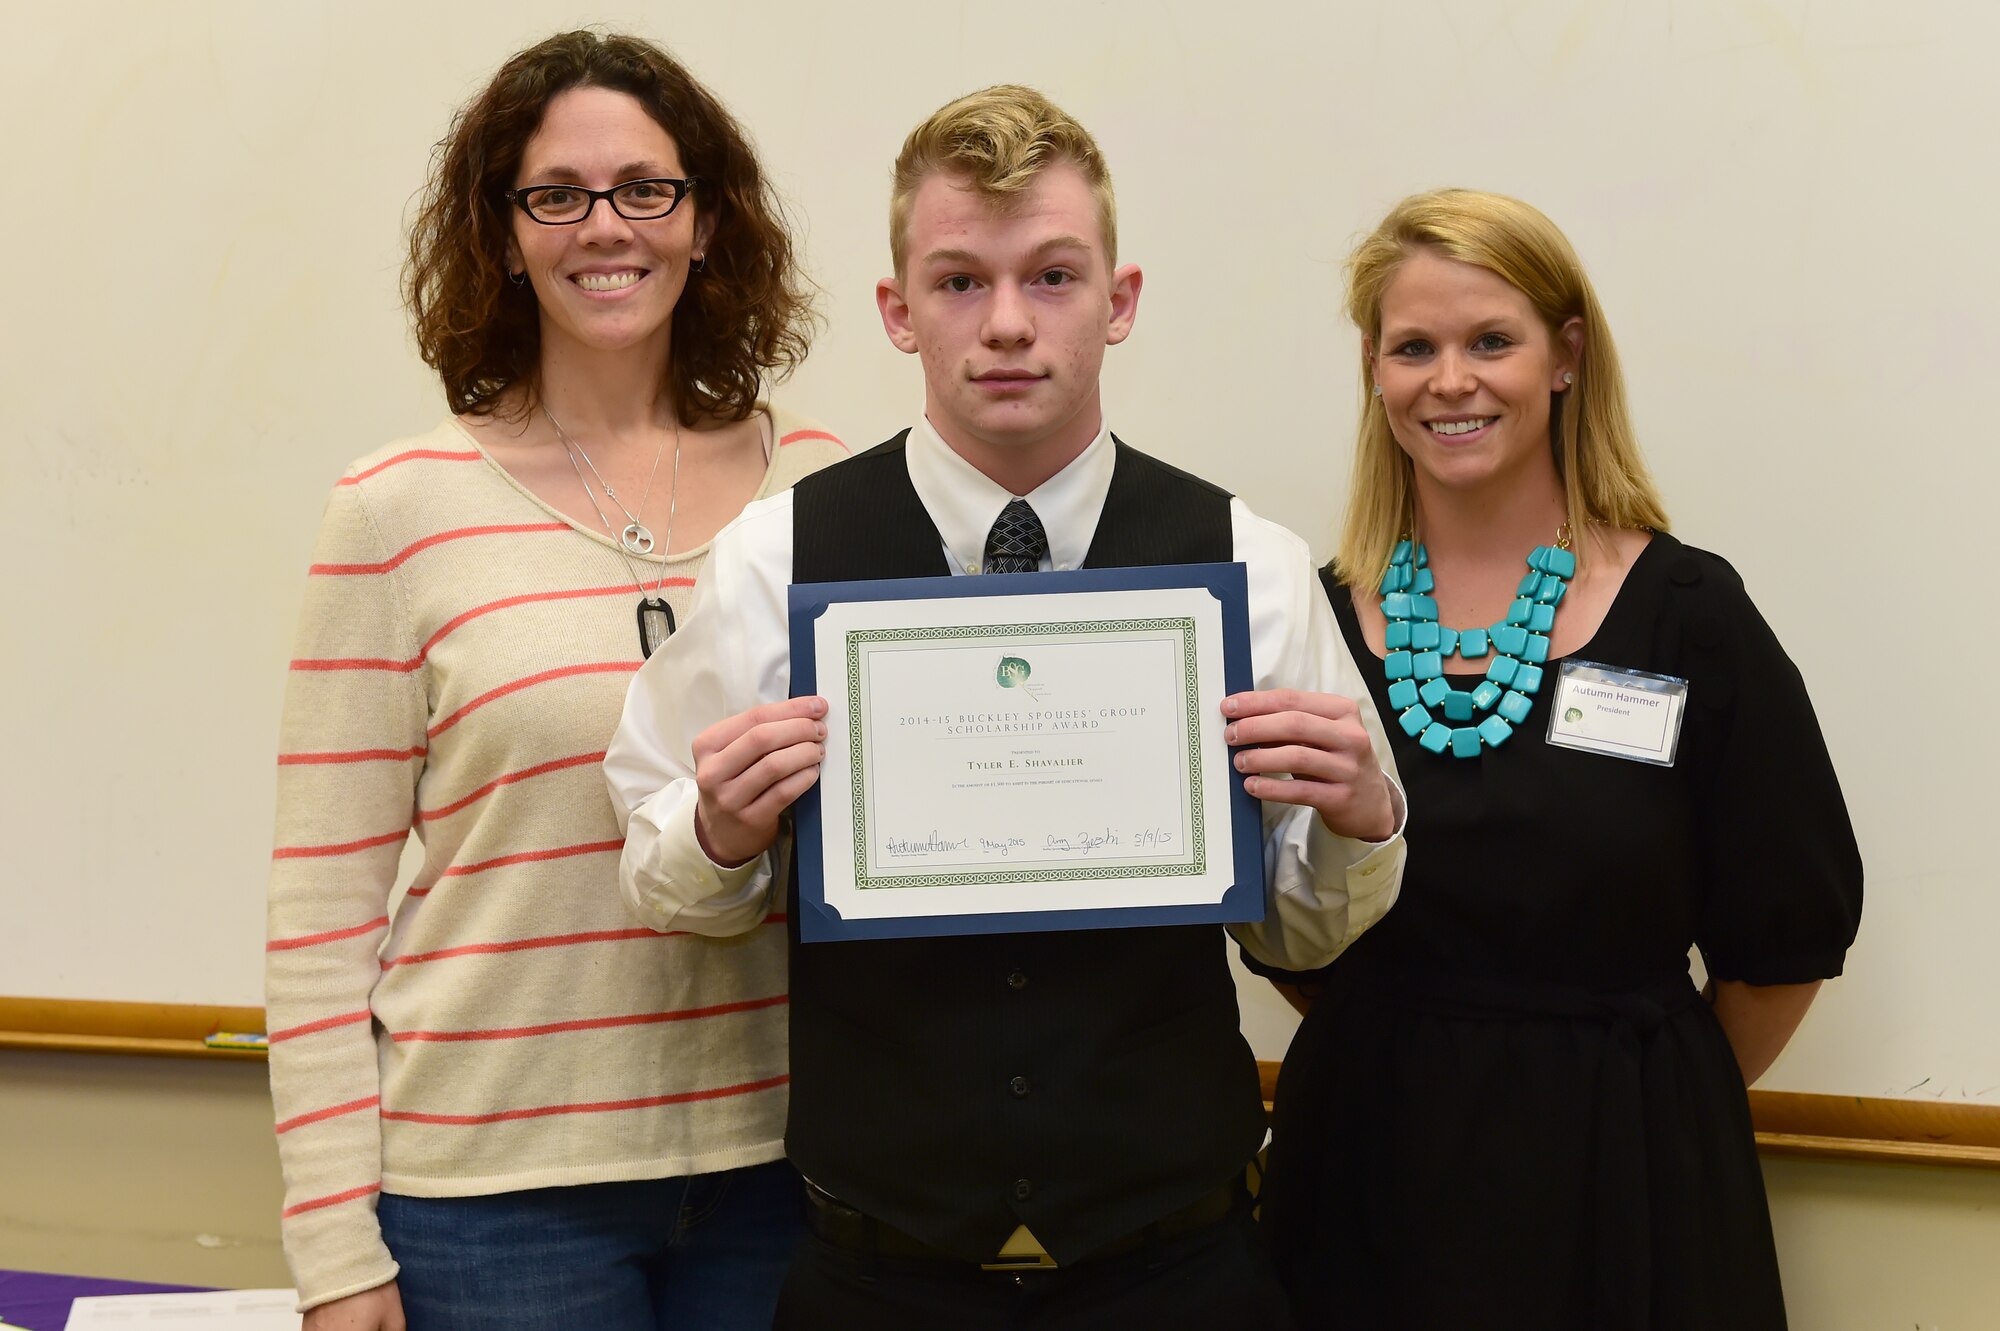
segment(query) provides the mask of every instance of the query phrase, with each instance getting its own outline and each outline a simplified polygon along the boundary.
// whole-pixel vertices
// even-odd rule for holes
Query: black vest
[[[1018,1223],[1025,1223],[1060,1262],[1071,1262],[1191,1203],[1241,1170],[1261,1142],[1265,1126],[1255,1062],[1242,1036],[1222,930],[1215,925],[800,944],[794,922],[791,955],[791,1107],[786,1148],[805,1176],[847,1203],[966,1260],[991,1259]],[[794,497],[795,583],[949,574],[941,538],[909,479],[903,451],[905,435],[798,483]],[[1228,494],[1118,443],[1113,478],[1085,567],[1227,562],[1234,556]]]

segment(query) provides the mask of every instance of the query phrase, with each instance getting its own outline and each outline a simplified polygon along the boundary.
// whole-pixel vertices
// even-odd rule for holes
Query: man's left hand
[[[1389,781],[1381,769],[1355,701],[1337,695],[1281,689],[1238,693],[1223,700],[1227,742],[1238,749],[1233,758],[1237,770],[1247,774],[1247,792],[1261,800],[1310,806],[1334,834],[1370,842],[1384,841],[1396,831],[1397,817]]]

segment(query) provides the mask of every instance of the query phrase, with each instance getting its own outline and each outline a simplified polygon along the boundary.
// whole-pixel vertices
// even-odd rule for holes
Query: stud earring
[[[1571,372],[1565,371],[1562,377],[1563,382],[1566,387],[1574,384],[1574,377]]]
[[[1372,390],[1373,396],[1378,397],[1382,397],[1382,389],[1378,381],[1373,385]]]

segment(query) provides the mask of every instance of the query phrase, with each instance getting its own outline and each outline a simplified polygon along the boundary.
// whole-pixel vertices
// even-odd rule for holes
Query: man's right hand
[[[392,1282],[315,1307],[304,1313],[302,1331],[407,1331],[397,1283]]]
[[[824,750],[826,701],[818,697],[802,697],[761,705],[715,724],[699,734],[693,744],[698,800],[695,829],[703,851],[717,866],[736,867],[765,852],[775,841],[781,816],[817,779]]]

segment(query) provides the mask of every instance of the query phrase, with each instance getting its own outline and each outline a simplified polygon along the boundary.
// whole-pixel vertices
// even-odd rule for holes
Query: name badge
[[[1686,679],[1617,668],[1591,662],[1572,660],[1563,662],[1551,706],[1546,740],[1549,744],[1661,766],[1674,765],[1688,685]]]

